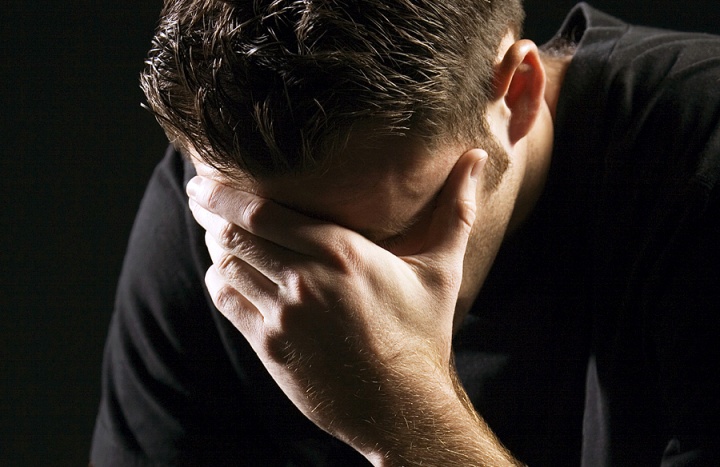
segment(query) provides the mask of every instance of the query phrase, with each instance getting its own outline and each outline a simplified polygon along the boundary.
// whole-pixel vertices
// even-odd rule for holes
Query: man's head
[[[500,42],[509,30],[519,34],[523,17],[520,0],[256,0],[252,1],[180,0],[167,1],[141,83],[151,107],[173,142],[231,177],[249,175],[258,178],[322,172],[332,166],[352,135],[360,132],[372,139],[405,135],[430,147],[452,144],[468,147],[483,146],[489,135],[484,113],[492,92],[494,67]],[[491,159],[488,168],[502,174],[505,162]]]

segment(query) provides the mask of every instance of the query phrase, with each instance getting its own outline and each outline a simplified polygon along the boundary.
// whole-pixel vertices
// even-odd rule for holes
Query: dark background
[[[103,342],[111,312],[115,285],[133,218],[146,182],[166,145],[163,134],[148,113],[140,108],[142,96],[136,83],[161,5],[160,0],[110,2],[106,0],[64,2],[13,0],[4,2],[0,18],[0,188],[2,204],[0,219],[0,466],[85,465],[99,396],[99,379]],[[675,28],[720,32],[720,0],[596,0],[593,5],[634,22]],[[526,36],[541,43],[552,35],[574,1],[527,1]]]

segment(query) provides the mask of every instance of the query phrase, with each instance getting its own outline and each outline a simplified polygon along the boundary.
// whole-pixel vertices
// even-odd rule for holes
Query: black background
[[[102,347],[112,307],[114,290],[129,230],[147,179],[166,146],[164,135],[147,112],[139,108],[143,98],[136,82],[162,3],[158,0],[112,2],[105,0],[62,2],[9,0],[3,3],[0,18],[0,193],[4,201],[0,214],[0,466],[85,465],[99,396]],[[593,5],[636,23],[719,33],[720,2],[716,0],[596,0]],[[554,33],[574,1],[528,1],[526,36],[542,43]]]

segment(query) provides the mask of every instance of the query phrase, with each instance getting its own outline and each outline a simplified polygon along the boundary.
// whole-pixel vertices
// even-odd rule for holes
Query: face
[[[343,163],[320,175],[302,177],[284,176],[261,181],[245,180],[229,180],[216,173],[208,173],[207,167],[196,163],[199,173],[217,178],[223,183],[257,194],[313,217],[325,219],[355,231],[396,255],[410,255],[420,250],[431,218],[436,199],[454,165],[466,149],[458,145],[445,147],[432,153],[423,146],[412,142],[405,138],[398,138],[370,145],[351,140],[343,154]],[[483,222],[476,222],[464,264],[465,271],[460,300],[465,308],[472,302],[485,276],[488,255],[483,253],[488,243],[488,229]],[[483,217],[481,205],[488,205],[486,195],[479,187],[478,218]],[[497,154],[497,145],[491,145],[492,157],[505,159],[505,155]]]
[[[414,248],[418,248],[421,235],[429,221],[436,197],[452,168],[463,151],[458,148],[450,148],[431,155],[421,146],[400,139],[386,141],[361,149],[351,141],[343,155],[343,164],[320,176],[303,177],[289,176],[255,184],[259,194],[315,217],[326,219],[355,231],[396,254],[412,254]]]

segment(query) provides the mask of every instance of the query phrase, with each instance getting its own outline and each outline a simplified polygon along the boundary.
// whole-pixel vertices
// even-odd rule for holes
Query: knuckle
[[[220,311],[231,311],[236,309],[240,303],[237,291],[229,285],[225,284],[216,291],[213,298],[215,304]]]
[[[263,221],[261,220],[265,213],[267,208],[267,202],[260,198],[254,198],[247,201],[243,207],[241,215],[242,225],[246,227],[251,231],[255,230],[257,225]]]
[[[349,274],[357,270],[362,263],[362,255],[356,240],[352,237],[347,236],[344,232],[330,231],[322,247],[324,251],[322,252],[327,262],[332,268],[341,273]]]
[[[227,221],[218,232],[218,241],[221,246],[226,249],[232,250],[237,248],[243,244],[244,238],[242,230],[236,225]]]
[[[233,281],[237,279],[240,274],[240,268],[239,261],[234,255],[230,254],[223,254],[219,259],[215,266],[224,278],[229,281]]]
[[[221,207],[223,198],[223,186],[217,183],[213,183],[207,192],[206,196],[206,200],[207,206],[211,211],[215,211]]]
[[[476,205],[473,201],[463,198],[457,200],[456,210],[457,208],[458,217],[461,224],[462,225],[469,230],[473,227],[476,217]]]

